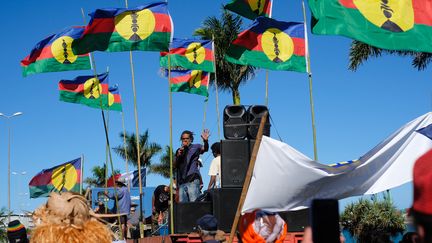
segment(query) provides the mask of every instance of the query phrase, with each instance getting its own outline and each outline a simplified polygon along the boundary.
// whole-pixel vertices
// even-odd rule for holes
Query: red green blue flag
[[[75,55],[72,51],[72,44],[76,39],[80,37],[84,30],[84,27],[72,27],[64,30],[57,34],[51,35],[36,44],[36,46],[32,49],[30,54],[21,61],[21,65],[23,69],[23,76],[25,77],[31,74],[49,72],[54,72],[74,70],[86,70],[91,69],[89,54]]]
[[[272,1],[270,0],[232,0],[231,2],[224,6],[224,8],[240,15],[246,18],[254,20],[255,19],[260,16],[271,17],[272,5]]]
[[[305,41],[304,24],[296,22],[284,22],[265,17],[258,17],[254,22],[250,28],[244,31],[232,42],[225,55],[226,60],[233,63],[243,65],[248,65],[273,70],[282,70],[289,71],[306,72],[305,45]]]
[[[51,168],[42,170],[42,171],[32,178],[29,184],[30,198],[44,197],[48,196],[52,192],[62,192],[67,191],[76,192],[80,193],[81,173],[81,167],[82,165],[81,158],[76,159]]]
[[[108,83],[108,73],[97,75],[97,78],[93,75],[85,76],[79,76],[72,80],[61,80],[59,83],[59,88],[60,100],[66,102],[73,103],[77,103],[86,105],[90,107],[97,108],[106,107],[109,92]]]
[[[200,95],[208,97],[209,73],[201,70],[171,70],[171,76],[170,80],[171,86],[171,92],[183,92]]]
[[[171,39],[173,26],[171,18],[168,11],[166,2],[158,2],[134,8],[97,9],[96,11],[90,14],[91,19],[80,39],[73,43],[73,51],[77,54],[81,54],[96,51],[118,52],[139,50],[144,51],[168,51],[169,43]]]
[[[309,0],[309,5],[313,16],[312,27],[312,33],[323,35],[340,35],[355,39],[373,46],[380,48],[392,50],[409,50],[419,52],[428,52],[432,53],[432,2],[429,0]]]
[[[212,40],[204,40],[182,39],[174,38],[170,46],[169,55],[170,53],[170,67],[181,67],[186,69],[195,70],[201,70],[209,72],[214,72],[214,58],[212,44]],[[160,65],[166,68],[168,67],[168,52],[161,52]]]
[[[104,108],[106,109],[118,111],[122,111],[121,97],[119,91],[118,84],[116,84],[114,85],[109,87],[108,92],[108,103],[107,107],[105,101],[104,103]]]

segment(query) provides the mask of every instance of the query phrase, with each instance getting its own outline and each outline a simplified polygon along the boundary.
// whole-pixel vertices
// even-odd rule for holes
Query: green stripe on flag
[[[194,87],[190,87],[189,82],[185,82],[183,83],[175,84],[171,84],[171,92],[183,92],[200,95],[208,97],[208,91],[207,86],[201,86],[198,88]]]
[[[76,70],[87,70],[91,69],[90,60],[88,56],[83,56],[77,58],[74,63],[68,64],[64,64],[59,62],[54,58],[50,58],[39,60],[26,66],[22,66],[23,70],[22,75],[25,77],[31,74],[49,72],[67,71]]]
[[[205,60],[200,64],[195,64],[189,61],[186,57],[182,55],[174,54],[175,55],[170,55],[170,63],[171,67],[175,67],[180,66],[186,69],[195,70],[200,70],[208,72],[214,72],[214,66],[212,61]],[[163,67],[168,67],[168,56],[164,56],[160,57],[160,66]]]

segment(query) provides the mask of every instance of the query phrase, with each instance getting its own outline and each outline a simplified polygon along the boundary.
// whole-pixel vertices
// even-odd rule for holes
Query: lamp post
[[[26,195],[27,197],[28,193],[24,192],[18,192],[17,197],[18,195],[18,200],[17,202],[19,203],[20,207],[19,207],[21,211],[23,211],[22,207],[23,203],[22,202],[24,197],[24,200]],[[15,172],[17,171],[11,171],[11,175],[16,176],[21,176],[25,177],[27,173],[27,171]],[[24,179],[18,178],[18,183],[16,184],[15,191],[21,191],[22,189],[21,187],[22,183],[19,183]]]
[[[17,112],[9,116],[2,113],[0,113],[0,116],[4,117],[7,119],[8,123],[7,126],[8,124],[8,222],[10,222],[11,209],[10,200],[10,177],[11,173],[10,166],[10,157],[11,135],[11,130],[9,122],[9,119],[13,117],[18,116],[24,114],[21,112]]]

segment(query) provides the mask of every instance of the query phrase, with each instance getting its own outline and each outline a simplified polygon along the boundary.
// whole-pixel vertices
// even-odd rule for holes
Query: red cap
[[[414,196],[413,205],[413,210],[417,212],[425,214],[432,215],[432,150],[430,150],[420,157],[416,162],[414,166],[413,173]]]

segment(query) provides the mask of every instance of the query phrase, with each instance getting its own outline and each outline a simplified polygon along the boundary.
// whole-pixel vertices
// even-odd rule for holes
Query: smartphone
[[[340,243],[340,237],[339,216],[338,201],[335,199],[313,199],[311,207],[311,215],[312,237],[314,243]]]

